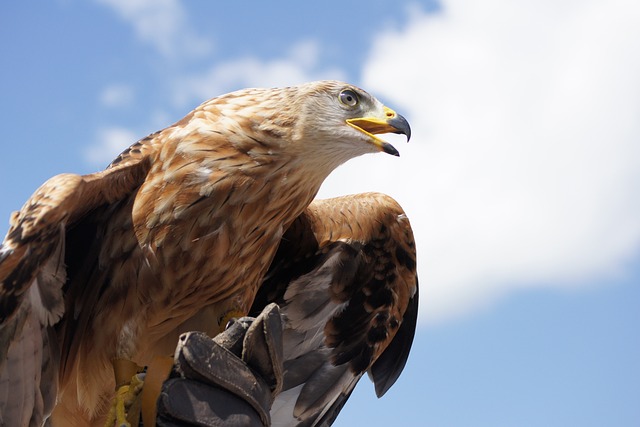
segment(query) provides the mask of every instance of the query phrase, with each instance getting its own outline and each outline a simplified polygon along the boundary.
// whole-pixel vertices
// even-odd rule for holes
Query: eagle
[[[349,159],[366,153],[383,152],[398,156],[396,148],[375,135],[392,132],[410,136],[410,126],[403,117],[360,88],[343,82],[323,81],[282,88],[240,90],[208,100],[173,125],[139,140],[117,157],[105,170],[87,175],[61,174],[45,182],[10,219],[10,227],[0,249],[0,422],[4,425],[102,425],[117,387],[127,387],[122,382],[121,366],[149,366],[155,357],[172,355],[180,333],[197,329],[213,336],[222,331],[229,319],[248,314],[262,285],[291,267],[275,268],[271,265],[284,237],[301,215],[307,219],[318,188],[331,171]],[[390,313],[379,315],[375,305],[360,298],[367,316],[355,319],[368,334],[386,333],[384,339],[373,336],[369,365],[393,339],[417,287],[386,288],[393,293]],[[318,250],[333,252],[333,237],[341,234],[350,242],[348,229],[358,241],[358,230],[371,232],[383,224],[374,216],[363,214],[349,219],[320,243]],[[327,341],[327,347],[339,352],[331,361],[339,363],[352,346],[338,334]],[[267,287],[274,299],[286,304],[290,293],[304,285],[292,286],[282,296],[277,283]],[[388,199],[365,202],[384,213]],[[324,220],[330,230],[333,218],[322,218],[317,233]],[[332,300],[334,304],[345,296],[339,293]],[[364,361],[353,372],[361,374]],[[340,325],[328,322],[326,330]],[[330,216],[344,215],[339,209]],[[374,272],[374,278],[386,272]]]

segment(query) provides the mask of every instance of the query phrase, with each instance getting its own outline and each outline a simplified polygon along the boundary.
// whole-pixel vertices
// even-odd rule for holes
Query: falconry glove
[[[182,335],[176,350],[173,369],[168,380],[164,382],[157,406],[157,426],[185,426],[189,425],[237,427],[244,426],[270,426],[269,412],[274,396],[278,394],[282,386],[282,321],[277,304],[269,304],[257,318],[245,317],[232,321],[225,331],[212,339],[200,332],[190,332]]]

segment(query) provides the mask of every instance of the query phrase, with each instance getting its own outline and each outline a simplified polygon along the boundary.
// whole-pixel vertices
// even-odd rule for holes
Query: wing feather
[[[52,411],[56,401],[61,354],[59,339],[55,326],[65,314],[65,286],[67,279],[67,267],[65,260],[68,231],[84,221],[98,208],[112,204],[132,193],[141,183],[148,169],[148,162],[142,152],[137,156],[127,156],[118,164],[104,171],[88,175],[61,174],[50,179],[37,189],[21,210],[12,216],[9,230],[0,249],[0,425],[41,425]]]
[[[369,375],[375,386],[376,395],[381,398],[396,381],[402,372],[407,361],[408,357],[414,337],[417,322],[418,306],[418,287],[416,287],[416,292],[411,298],[402,323],[393,339],[387,348],[374,363],[369,371]]]
[[[413,339],[416,324],[418,299],[415,246],[409,222],[399,205],[386,195],[371,193],[315,202],[294,222],[286,233],[254,305],[256,312],[269,301],[278,302],[285,320],[284,341],[285,377],[283,391],[275,400],[271,415],[273,425],[320,426],[331,425],[365,371],[369,371],[378,395],[384,394],[395,382],[405,365]]]

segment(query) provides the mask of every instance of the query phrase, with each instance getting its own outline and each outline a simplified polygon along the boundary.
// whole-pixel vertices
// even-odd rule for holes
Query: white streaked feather
[[[326,358],[326,362],[319,368],[315,370],[305,382],[285,390],[276,397],[271,408],[271,422],[273,427],[289,427],[297,425],[296,419],[302,422],[311,419],[315,420],[312,426],[316,426],[319,420],[330,410],[337,399],[349,394],[361,376],[354,376],[345,365],[337,366],[332,366]]]
[[[341,390],[339,394],[334,388],[334,392],[331,396],[331,399],[327,399],[324,406],[322,410],[316,417],[316,422],[314,422],[313,427],[319,426],[319,420],[322,419],[333,406],[336,401],[344,396],[348,397],[362,375],[356,376],[353,375],[349,372],[345,372],[341,379],[339,390]]]
[[[51,255],[43,264],[37,276],[33,279],[25,296],[12,319],[0,327],[0,341],[8,347],[6,357],[0,368],[0,425],[5,426],[4,419],[10,420],[20,426],[41,426],[53,409],[56,400],[59,360],[57,344],[50,336],[52,326],[58,322],[64,313],[64,298],[62,288],[66,280],[66,268],[64,264],[64,225],[60,225],[60,235],[57,246]],[[7,246],[2,246],[3,253],[11,249]]]
[[[303,387],[298,398],[294,412],[294,416],[301,418],[311,417],[314,414],[324,413],[346,388],[354,381],[355,377],[350,371],[346,364],[335,366],[328,360],[320,369],[316,370]],[[321,415],[315,415],[317,419]]]
[[[60,225],[60,235],[57,246],[52,255],[44,263],[29,289],[29,299],[31,302],[31,307],[36,313],[42,325],[49,326],[56,324],[60,319],[64,313],[64,298],[62,288],[66,280],[66,266],[64,265],[65,233],[64,226]]]
[[[340,275],[344,275],[344,263],[350,261],[350,255],[340,248],[336,248],[328,253],[317,268],[291,282],[287,288],[280,308],[285,320],[284,339],[285,380],[284,385],[285,390],[275,398],[271,411],[272,425],[278,427],[302,425],[307,426],[316,426],[329,411],[334,410],[333,404],[348,395],[362,375],[355,376],[350,370],[348,364],[334,366],[331,360],[331,350],[326,346],[324,330],[327,321],[344,310],[348,302],[340,303],[331,296],[331,286]]]
[[[339,269],[342,258],[340,253],[336,252],[330,255],[326,261],[318,268],[292,282],[285,293],[284,298],[287,303],[286,315],[289,323],[293,329],[310,331],[324,325],[327,319],[343,308],[343,304],[337,304],[332,300],[329,290],[334,278],[335,271]]]
[[[291,422],[294,418],[293,413],[296,402],[304,384],[302,384],[285,391],[284,391],[277,396],[272,405],[270,413],[271,417],[271,427],[291,427]]]
[[[14,245],[10,241],[8,242],[4,242],[1,244],[0,245],[0,258],[5,255],[14,250]]]
[[[41,324],[41,309],[34,309],[30,293],[29,298],[24,299],[15,317],[1,328],[0,335],[8,334],[13,335],[0,376],[0,425],[5,425],[4,419],[11,420],[18,426],[40,426],[53,409],[57,387],[58,360],[48,336],[48,327]]]

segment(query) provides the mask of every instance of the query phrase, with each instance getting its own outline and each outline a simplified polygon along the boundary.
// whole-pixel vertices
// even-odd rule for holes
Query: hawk
[[[40,187],[10,221],[10,228],[0,249],[0,412],[4,425],[40,425],[50,417],[53,425],[97,425],[102,423],[116,387],[121,385],[119,365],[147,366],[158,356],[171,355],[180,332],[198,330],[215,336],[230,318],[248,313],[285,232],[310,204],[324,179],[334,168],[355,156],[378,151],[399,155],[395,148],[375,135],[390,132],[411,135],[407,121],[363,90],[343,82],[321,81],[286,88],[241,90],[206,101],[180,121],[133,144],[101,172],[82,176],[71,174],[56,175]]]

